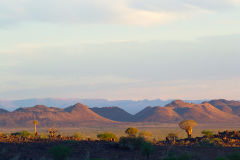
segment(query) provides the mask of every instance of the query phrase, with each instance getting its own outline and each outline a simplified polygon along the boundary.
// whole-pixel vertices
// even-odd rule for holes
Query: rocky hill
[[[164,107],[156,106],[158,107],[148,107],[141,111],[135,115],[137,121],[146,122],[159,122],[163,123],[167,122],[171,123],[178,122],[181,120],[186,119],[191,119],[195,120],[199,123],[209,123],[228,122],[230,123],[235,122],[239,122],[240,118],[239,116],[228,112],[223,111],[207,102],[204,102],[200,104],[187,103],[181,100],[177,100],[168,104]]]
[[[218,100],[212,100],[207,103],[209,103],[221,110],[225,112],[235,114],[239,116],[240,116],[240,102],[238,101],[232,101],[234,100],[229,101],[224,99],[220,99]]]
[[[149,106],[135,115],[137,121],[140,122],[157,122],[166,123],[171,122],[169,123],[176,122],[177,122],[181,120],[182,119],[181,116],[176,113],[176,112],[169,108],[157,106],[158,107],[153,107]]]
[[[33,126],[33,120],[38,120],[41,127],[69,127],[92,126],[110,125],[121,124],[124,122],[163,123],[177,123],[182,120],[189,119],[195,120],[199,123],[240,123],[240,102],[236,101],[230,101],[219,99],[221,100],[214,100],[207,102],[203,102],[200,104],[188,103],[181,100],[176,100],[162,107],[163,106],[150,107],[152,106],[147,107],[141,111],[134,115],[132,115],[122,109],[118,107],[88,108],[88,106],[78,103],[72,106],[65,108],[48,107],[43,105],[37,105],[33,107],[23,108],[19,108],[11,112],[7,111],[3,109],[0,109],[0,127],[10,128],[11,127],[26,127]]]
[[[0,115],[0,126],[8,128],[9,127],[28,127],[33,125],[33,120],[38,120],[39,122],[39,126],[44,127],[78,127],[84,125],[102,125],[113,124],[118,123],[111,120],[105,118],[97,114],[88,108],[89,107],[82,104],[78,103],[74,105],[63,109],[57,108],[44,106],[42,105],[38,105],[33,107],[25,108],[20,108],[12,112],[5,113]]]
[[[10,112],[4,109],[0,108],[0,114],[6,113]]]

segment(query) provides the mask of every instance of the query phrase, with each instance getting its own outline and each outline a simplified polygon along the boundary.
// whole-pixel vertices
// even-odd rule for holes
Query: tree
[[[128,128],[125,130],[126,135],[127,133],[129,137],[136,137],[136,134],[140,131],[136,128],[132,127]]]
[[[145,138],[146,139],[152,136],[150,132],[146,131],[143,131],[139,133],[139,136]]]
[[[169,140],[174,142],[175,141],[178,139],[178,134],[176,133],[169,133],[167,137]]]
[[[191,138],[192,132],[192,128],[197,125],[199,124],[195,121],[193,120],[183,120],[185,121],[181,121],[179,124],[179,127],[184,130],[185,130],[188,136],[188,138]]]
[[[33,121],[35,128],[35,135],[38,135],[37,129],[38,121],[36,120]]]
[[[57,131],[56,128],[51,128],[48,130],[49,134],[50,139],[51,138],[55,138],[56,136]]]

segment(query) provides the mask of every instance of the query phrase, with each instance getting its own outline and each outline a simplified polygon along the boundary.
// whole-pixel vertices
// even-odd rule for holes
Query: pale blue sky
[[[166,99],[206,99],[217,98],[240,99],[240,44],[240,0],[132,0],[45,0],[37,1],[31,0],[0,0],[0,99],[42,98],[46,97],[67,98],[96,98],[119,99],[153,99],[157,98]]]

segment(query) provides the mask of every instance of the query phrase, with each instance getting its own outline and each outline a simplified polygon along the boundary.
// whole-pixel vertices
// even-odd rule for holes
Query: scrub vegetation
[[[126,135],[119,136],[112,132],[103,132],[96,135],[96,138],[89,138],[85,135],[79,132],[76,132],[72,135],[63,135],[55,128],[51,128],[48,130],[48,134],[36,134],[36,130],[32,133],[26,130],[15,132],[9,134],[1,133],[0,136],[0,160],[14,160],[12,159],[21,160],[53,160],[115,160],[120,159],[131,160],[135,159],[142,160],[240,160],[240,130],[227,130],[215,133],[210,130],[202,130],[202,136],[195,137],[190,136],[194,129],[192,125],[197,123],[190,120],[179,123],[179,127],[184,129],[186,131],[185,138],[179,138],[178,133],[172,132],[168,133],[164,140],[158,140],[153,137],[150,131],[139,129],[135,127],[129,127],[122,131]],[[182,124],[183,122],[187,122],[187,124]]]

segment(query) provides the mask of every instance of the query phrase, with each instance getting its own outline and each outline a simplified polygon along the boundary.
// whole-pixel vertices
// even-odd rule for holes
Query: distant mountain
[[[3,114],[0,114],[0,126],[3,127],[9,128],[10,127],[28,127],[33,126],[33,120],[38,120],[39,122],[39,126],[44,127],[78,127],[86,125],[98,125],[98,126],[118,123],[111,120],[105,118],[97,114],[89,109],[88,106],[78,103],[74,105],[63,109],[58,108],[43,106],[45,105],[38,105],[33,107],[25,108],[20,108],[12,112],[7,113]]]
[[[130,114],[124,110],[118,107],[105,107],[101,108],[96,107],[92,108],[91,109],[91,110],[100,115],[106,118],[116,121],[127,122],[131,122],[135,121],[135,120],[134,116]]]
[[[238,101],[232,101],[234,100],[229,101],[224,99],[219,99],[217,100],[212,100],[207,103],[209,103],[221,110],[225,112],[235,114],[239,116],[240,116],[240,102]]]
[[[220,122],[238,122],[240,119],[238,116],[224,112],[215,107],[209,103],[205,102],[201,103],[202,104],[187,103],[183,101],[179,100],[176,100],[169,104],[165,106],[165,107],[173,109],[176,113],[177,113],[184,119],[191,119],[195,120],[200,123]]]
[[[178,122],[183,119],[182,118],[180,115],[179,115],[173,110],[169,108],[165,107],[158,106],[154,107],[153,107],[150,106],[139,112],[135,115],[136,121],[141,122],[154,122],[169,123]]]
[[[176,100],[163,107],[148,107],[136,114],[135,117],[137,121],[148,122],[170,122],[168,123],[178,122],[181,120],[187,119],[191,119],[195,120],[199,123],[217,123],[222,122],[235,123],[240,121],[240,117],[236,115],[226,112],[223,111],[214,106],[209,103],[205,102],[201,103],[202,104],[187,103],[181,100]]]
[[[239,106],[240,102],[236,101],[229,101],[221,99],[219,100],[212,100],[208,102],[203,102],[199,104],[190,103],[180,100],[176,100],[169,103],[163,107],[162,106],[150,107],[152,106],[147,107],[136,114],[132,115],[128,113],[122,109],[118,107],[88,108],[88,106],[78,103],[74,105],[64,108],[48,107],[44,105],[37,105],[33,107],[22,107],[10,112],[0,108],[0,127],[10,128],[15,127],[28,127],[33,126],[33,120],[39,120],[39,127],[70,127],[93,126],[113,125],[118,124],[122,124],[122,122],[126,122],[165,123],[177,123],[182,120],[187,119],[191,119],[195,120],[199,123],[240,123]]]
[[[32,106],[39,105],[39,104],[49,106],[63,108],[77,103],[80,102],[89,106],[90,108],[95,107],[100,107],[117,106],[132,114],[134,114],[140,111],[146,107],[147,106],[163,106],[171,102],[173,100],[167,100],[165,101],[160,99],[150,100],[140,100],[136,101],[132,100],[114,100],[112,101],[104,99],[60,99],[50,98],[47,98],[43,99],[30,99],[18,100],[6,101],[0,100],[0,108],[1,108],[12,111],[20,107],[28,107]],[[186,102],[200,103],[207,100],[186,100]]]
[[[7,113],[10,112],[4,109],[1,109],[0,107],[0,114],[5,113]]]

